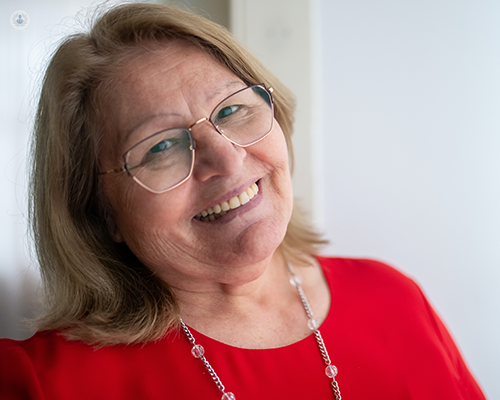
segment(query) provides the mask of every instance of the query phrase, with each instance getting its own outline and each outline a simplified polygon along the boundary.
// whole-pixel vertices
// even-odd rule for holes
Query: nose
[[[245,149],[232,143],[221,135],[205,117],[195,123],[190,128],[196,143],[195,158],[195,163],[193,169],[193,178],[199,181],[203,182],[215,176],[230,176],[238,172],[241,168],[247,153]]]

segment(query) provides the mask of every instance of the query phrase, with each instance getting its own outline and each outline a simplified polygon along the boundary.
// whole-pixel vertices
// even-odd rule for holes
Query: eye
[[[237,112],[240,107],[239,105],[232,105],[222,108],[217,114],[217,120],[220,120],[228,117]]]
[[[126,154],[126,170],[133,175],[149,173],[146,171],[161,170],[171,168],[175,168],[176,165],[184,165],[186,161],[190,162],[194,148],[194,142],[191,141],[190,132],[186,129],[167,129],[151,136],[140,142],[130,149]]]
[[[183,150],[179,146],[182,142],[174,138],[165,139],[157,143],[148,150],[143,156],[141,161],[137,167],[146,165],[152,169],[157,168],[162,164],[164,168],[167,161],[173,158],[178,151]]]
[[[149,149],[148,153],[158,153],[164,151],[168,149],[174,145],[174,141],[172,140],[166,139],[156,144],[156,145]]]

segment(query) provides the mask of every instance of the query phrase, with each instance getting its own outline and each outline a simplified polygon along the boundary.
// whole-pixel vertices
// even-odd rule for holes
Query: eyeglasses
[[[241,147],[248,147],[264,139],[271,132],[274,118],[272,88],[267,88],[262,84],[247,87],[236,92],[226,98],[217,105],[208,118],[203,118],[197,121],[187,128],[171,128],[153,134],[142,140],[129,149],[123,156],[124,166],[120,168],[98,173],[102,174],[126,172],[140,185],[152,193],[160,194],[176,188],[189,179],[192,174],[194,165],[196,143],[192,134],[192,129],[197,125],[203,122],[209,122],[220,135],[235,145]]]

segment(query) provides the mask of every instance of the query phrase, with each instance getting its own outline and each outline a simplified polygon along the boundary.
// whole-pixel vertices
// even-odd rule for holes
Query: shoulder
[[[28,339],[19,341],[8,339],[0,339],[0,350],[2,355],[9,354],[14,357],[27,357],[35,363],[38,359],[53,358],[57,353],[81,346],[90,347],[82,343],[69,341],[58,331],[44,331],[42,332],[38,332]]]
[[[459,354],[447,330],[420,288],[413,280],[394,268],[379,261],[364,259],[334,258],[319,257],[318,261],[322,267],[330,287],[332,299],[332,307],[343,324],[355,327],[356,331],[365,332],[365,341],[372,334],[377,336],[376,341],[383,337],[385,341],[410,353],[417,349],[427,349],[426,354],[441,352],[445,358],[458,360]]]
[[[93,345],[78,341],[67,340],[59,331],[47,331],[38,333],[29,339],[22,341],[6,340],[0,340],[0,386],[2,390],[1,400],[11,400],[24,398],[32,400],[53,399],[68,399],[93,398],[93,390],[99,387],[106,387],[106,383],[117,374],[122,374],[129,352],[123,350],[126,346],[106,347],[97,349]],[[140,346],[130,346],[131,350]]]
[[[67,341],[58,331],[48,331],[46,332],[39,332],[30,338],[25,340],[0,339],[0,370],[3,376],[10,369],[17,368],[24,371],[35,370],[38,364],[43,363],[57,356],[60,352],[72,347],[71,342]]]
[[[392,386],[386,379],[391,378],[393,382],[405,382],[405,389],[411,398],[420,399],[438,398],[469,399],[485,399],[467,368],[450,334],[418,286],[413,280],[389,265],[375,260],[318,257],[331,291],[331,310],[323,330],[325,341],[338,344],[336,356],[339,367],[346,371],[346,377],[367,371],[362,380],[366,382],[373,377],[379,376],[373,383],[373,388],[381,381],[387,388]],[[358,384],[359,378],[351,382],[354,388]],[[345,378],[344,388],[349,386],[349,379]],[[380,370],[385,372],[378,376]]]
[[[320,264],[327,272],[332,269],[335,270],[342,271],[349,274],[365,274],[386,275],[401,276],[402,274],[394,268],[383,262],[371,259],[335,257],[317,256],[316,258]]]
[[[35,400],[44,398],[38,377],[36,358],[44,357],[42,354],[48,351],[44,343],[54,335],[47,334],[36,334],[31,338],[23,341],[19,341],[7,339],[0,339],[0,387],[2,387],[2,399],[9,400],[24,398]],[[51,359],[48,354],[45,357],[47,361]]]
[[[398,329],[415,329],[424,323],[433,325],[434,313],[421,289],[413,280],[394,268],[382,262],[366,259],[334,258],[319,257],[318,261],[322,267],[331,292],[332,303],[339,313],[347,313],[352,320],[354,314],[363,323],[371,323],[370,329],[381,324]]]
[[[59,331],[46,331],[37,333],[29,339],[20,341],[7,339],[0,339],[0,387],[11,390],[16,394],[11,398],[25,398],[21,394],[26,392],[26,398],[35,399],[40,398],[30,392],[39,390],[45,375],[57,375],[64,372],[65,368],[85,353],[89,354],[94,351],[92,346],[79,342],[75,342],[65,339]],[[26,391],[30,391],[29,397]]]
[[[329,281],[333,281],[344,286],[355,287],[361,291],[375,294],[384,292],[390,289],[392,293],[396,294],[411,292],[420,293],[420,289],[412,279],[388,264],[379,261],[368,259],[342,258],[336,257],[316,257]]]
[[[5,339],[0,339],[0,353],[4,356],[9,354],[14,355],[19,355],[23,354],[28,356],[30,349],[37,346],[42,343],[47,342],[47,338],[49,340],[55,336],[55,332],[38,332],[28,339],[23,340]],[[0,359],[0,363],[6,359],[3,357]]]

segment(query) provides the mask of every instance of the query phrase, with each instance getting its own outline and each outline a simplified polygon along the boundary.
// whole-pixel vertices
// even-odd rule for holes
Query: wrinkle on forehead
[[[214,99],[222,100],[228,95],[246,86],[243,82],[235,76],[233,80],[221,80],[220,85],[213,85],[217,81],[220,74],[220,70],[212,66],[216,65],[231,73],[227,68],[194,46],[183,47],[179,45],[169,44],[168,46],[148,52],[128,63],[117,73],[116,88],[110,95],[110,99],[116,106],[125,108],[124,115],[133,115],[136,110],[134,102],[123,100],[121,94],[128,90],[133,93],[137,102],[144,104],[151,104],[152,110],[161,100],[154,88],[155,81],[161,84],[167,83],[166,94],[178,91],[182,95],[176,96],[182,103],[178,103],[175,110],[162,109],[158,106],[158,112],[138,117],[131,127],[120,130],[121,141],[126,141],[129,136],[142,125],[157,117],[182,117],[178,110],[189,110],[194,115],[197,109],[209,114],[215,105]],[[182,63],[189,63],[189,59],[202,54],[211,61],[197,70],[190,71],[190,79],[186,79],[186,75],[181,72],[177,74],[169,72],[178,68],[183,69]],[[170,74],[168,83],[162,80],[161,74]],[[213,84],[211,89],[206,91],[206,84]],[[210,115],[195,116],[193,118],[206,117]],[[191,121],[187,121],[185,125],[189,126]],[[188,98],[190,103],[186,103]]]

